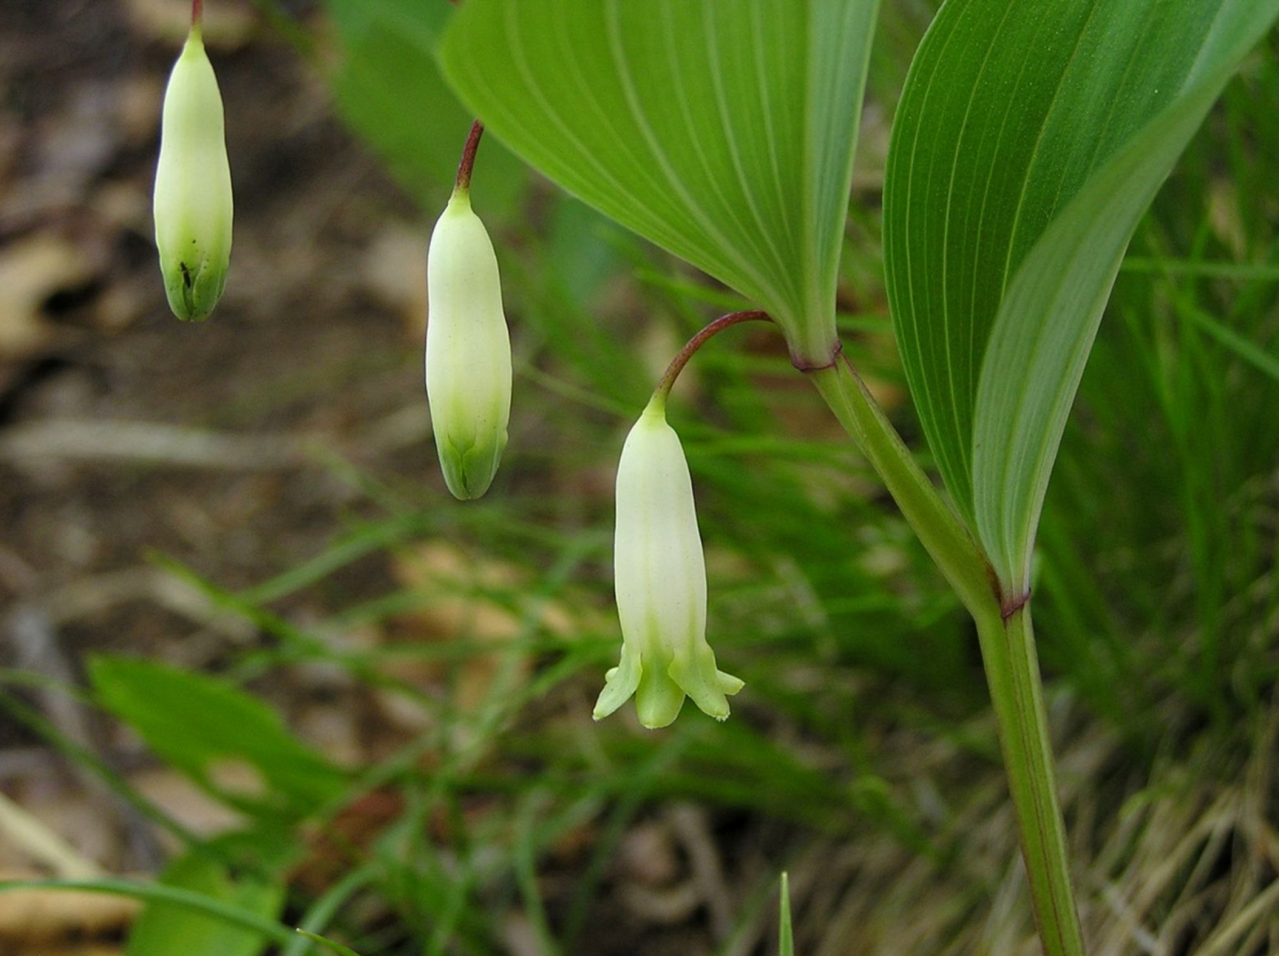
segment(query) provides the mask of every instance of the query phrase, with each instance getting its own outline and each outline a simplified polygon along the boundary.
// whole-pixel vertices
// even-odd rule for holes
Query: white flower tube
[[[707,594],[706,572],[689,471],[679,438],[665,420],[665,395],[654,397],[626,439],[618,469],[616,492],[615,589],[624,642],[619,666],[610,670],[594,711],[595,720],[608,716],[634,694],[640,722],[649,729],[663,727],[675,721],[687,694],[704,713],[723,721],[731,712],[726,696],[738,693],[744,682],[717,669],[715,657],[705,638]]]
[[[214,72],[205,51],[199,27],[194,26],[172,70],[164,99],[161,138],[153,201],[157,246],[169,304],[177,318],[200,321],[212,312],[224,290],[231,252],[233,207],[231,178],[225,142],[223,106]]]
[[[502,304],[499,272],[493,246],[480,219],[472,211],[467,190],[456,190],[433,230],[428,253],[428,320],[426,340],[426,384],[437,450],[447,485],[458,499],[477,499],[487,490],[497,470],[507,441],[512,385],[511,347]]]

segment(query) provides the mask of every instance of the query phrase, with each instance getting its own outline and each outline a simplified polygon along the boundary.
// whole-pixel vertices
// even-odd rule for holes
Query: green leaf
[[[835,341],[835,288],[867,60],[878,0],[602,0],[588,4],[575,0],[467,0],[446,32],[440,53],[445,75],[496,136],[554,181],[624,225],[713,275],[772,313],[784,329],[797,363],[828,364]]]
[[[257,956],[265,947],[268,938],[245,927],[184,905],[168,902],[154,901],[148,903],[137,919],[130,934],[124,956]],[[283,887],[250,878],[232,879],[222,864],[209,857],[194,853],[175,859],[161,876],[161,883],[167,886],[194,892],[232,906],[239,911],[268,919],[275,919],[284,900]]]
[[[156,753],[227,803],[255,816],[291,820],[301,819],[340,795],[346,778],[327,760],[289,734],[277,714],[260,701],[224,681],[151,661],[120,657],[98,657],[91,662],[91,679],[103,705],[139,733]]]
[[[1029,561],[1042,502],[1067,416],[1122,256],[1137,222],[1229,76],[1279,13],[1278,0],[1073,0],[1012,4],[1002,0],[951,0],[941,11],[915,57],[895,124],[885,185],[885,239],[889,294],[908,380],[932,450],[955,503],[974,526],[1006,590],[1021,594],[1029,585]]]
[[[427,210],[441,208],[451,191],[462,149],[473,119],[448,88],[440,74],[433,50],[451,14],[448,4],[405,0],[324,0],[340,42],[341,56],[328,78],[338,111],[346,122],[380,155],[395,176]],[[529,179],[518,161],[497,142],[485,143],[476,170],[474,184],[480,213],[501,218],[513,211]]]

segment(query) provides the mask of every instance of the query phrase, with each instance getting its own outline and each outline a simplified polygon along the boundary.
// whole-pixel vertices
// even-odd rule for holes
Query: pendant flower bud
[[[182,320],[202,320],[212,313],[224,290],[231,252],[233,207],[231,178],[225,142],[223,107],[217,82],[203,44],[200,28],[194,25],[170,76],[163,104],[161,139],[153,202],[157,244],[168,301],[174,314]]]
[[[496,473],[507,441],[512,385],[512,365],[509,335],[503,310],[498,266],[492,244],[481,221],[472,210],[467,190],[456,190],[434,229],[427,254],[428,320],[426,339],[426,385],[437,449],[447,486],[454,496],[464,500],[482,497]]]
[[[596,721],[610,715],[634,694],[640,723],[653,730],[673,723],[688,695],[704,713],[723,721],[731,712],[726,697],[741,691],[744,682],[717,669],[715,655],[705,639],[707,592],[706,572],[689,471],[679,438],[665,420],[665,395],[655,395],[626,439],[619,464],[616,489],[615,588],[624,641],[619,665],[609,671],[593,713]]]

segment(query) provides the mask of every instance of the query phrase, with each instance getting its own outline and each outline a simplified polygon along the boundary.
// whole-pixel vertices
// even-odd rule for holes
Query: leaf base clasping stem
[[[919,466],[842,351],[829,366],[805,372],[843,426],[879,474],[902,513],[974,619],[996,720],[1039,933],[1046,956],[1084,956],[1084,947],[1070,878],[1064,824],[1057,796],[1046,712],[1028,598],[1024,595],[1005,601],[994,573],[979,544]]]

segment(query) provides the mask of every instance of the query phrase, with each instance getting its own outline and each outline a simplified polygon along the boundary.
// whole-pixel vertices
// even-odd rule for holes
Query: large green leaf
[[[467,0],[446,33],[440,54],[446,75],[465,101],[506,145],[562,186],[628,227],[715,276],[772,313],[782,326],[798,363],[827,364],[835,344],[835,284],[876,0]]]
[[[90,669],[93,684],[103,705],[139,733],[157,754],[229,804],[254,815],[287,822],[303,818],[341,795],[346,776],[325,758],[293,737],[271,707],[224,681],[150,660],[104,656],[93,659]]]
[[[1006,589],[1025,590],[1036,525],[1064,424],[1122,256],[1138,220],[1233,70],[1279,13],[1279,0],[950,0],[934,22],[913,63],[895,124],[886,180],[885,237],[890,300],[908,378],[929,441],[951,494],[975,528]]]

